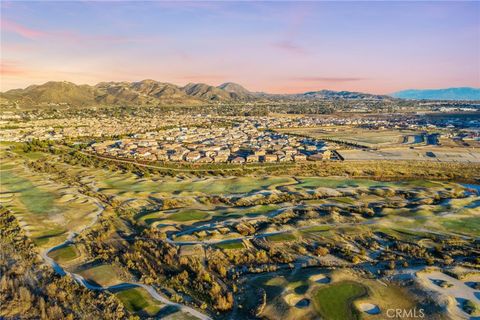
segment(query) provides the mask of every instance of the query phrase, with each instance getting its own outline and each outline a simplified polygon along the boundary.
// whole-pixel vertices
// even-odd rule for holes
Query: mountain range
[[[87,85],[79,85],[64,81],[57,82],[51,81],[41,85],[33,85],[23,89],[15,89],[0,93],[0,101],[2,105],[15,105],[19,107],[30,107],[46,105],[65,105],[78,107],[96,105],[113,105],[117,104],[130,105],[144,105],[177,104],[190,105],[210,103],[229,103],[253,101],[266,101],[293,100],[298,101],[303,100],[326,99],[331,100],[340,99],[391,100],[392,98],[387,96],[345,91],[335,91],[325,90],[294,94],[271,94],[259,92],[251,92],[238,84],[230,82],[224,83],[218,86],[214,86],[202,83],[190,83],[182,87],[170,83],[166,83],[153,80],[144,80],[136,82],[102,82],[93,86]]]
[[[197,105],[209,103],[232,103],[245,102],[335,100],[351,100],[384,101],[399,99],[469,100],[480,100],[480,88],[455,88],[432,90],[406,90],[395,93],[390,96],[347,91],[320,90],[296,94],[271,94],[260,92],[251,92],[240,85],[232,82],[224,83],[218,86],[214,86],[203,83],[190,83],[182,87],[173,84],[151,80],[143,80],[136,82],[102,82],[95,85],[78,85],[71,82],[61,81],[51,81],[41,85],[33,85],[23,89],[15,89],[0,93],[0,104],[4,106],[14,106],[22,108],[31,108],[39,106],[49,106],[67,105],[71,107],[79,107],[101,105],[169,105],[179,104],[184,105]]]
[[[464,87],[457,88],[435,89],[417,90],[413,89],[400,91],[392,94],[390,95],[397,98],[405,99],[426,100],[480,100],[480,88]]]

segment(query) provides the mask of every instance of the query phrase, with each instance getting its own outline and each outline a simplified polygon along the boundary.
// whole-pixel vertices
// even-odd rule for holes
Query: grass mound
[[[146,291],[142,288],[130,288],[116,293],[117,297],[121,300],[124,305],[129,311],[137,313],[145,313],[151,316],[155,315],[159,312],[161,308],[161,304],[152,299]]]
[[[367,288],[358,283],[350,281],[343,281],[328,286],[319,288],[313,296],[313,300],[315,309],[322,318],[333,320],[342,320],[359,319],[359,312],[353,307],[352,301],[367,294]]]
[[[63,247],[49,253],[49,256],[53,259],[59,263],[71,261],[79,256],[79,252],[78,251],[74,246],[70,245]]]

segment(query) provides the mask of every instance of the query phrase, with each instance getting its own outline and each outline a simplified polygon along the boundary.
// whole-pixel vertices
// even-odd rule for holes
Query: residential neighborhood
[[[86,150],[100,155],[123,158],[132,158],[147,161],[162,161],[208,163],[222,163],[229,162],[239,164],[261,162],[272,162],[305,161],[309,158],[317,160],[329,159],[331,154],[324,142],[318,140],[277,133],[270,131],[261,131],[248,121],[229,128],[224,127],[204,128],[193,127],[189,128],[184,127],[133,135],[124,139],[104,141],[90,145]]]

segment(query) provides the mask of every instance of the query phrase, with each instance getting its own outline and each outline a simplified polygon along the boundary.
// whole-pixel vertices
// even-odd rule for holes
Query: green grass
[[[476,236],[480,236],[480,218],[476,217],[464,217],[466,218],[445,219],[440,222],[445,228],[453,232],[468,233]]]
[[[313,301],[314,307],[317,312],[322,318],[332,320],[344,320],[359,319],[360,315],[353,305],[352,302],[356,299],[366,295],[367,291],[366,287],[358,283],[349,281],[345,281],[337,283],[328,286],[319,288],[313,295]]]
[[[330,199],[333,200],[337,202],[342,203],[353,205],[357,202],[356,201],[354,198],[348,197],[335,197]]]
[[[49,243],[50,239],[62,236],[66,237],[65,233],[68,231],[66,229],[58,227],[53,227],[50,229],[44,230],[34,234],[36,235],[32,237],[33,242],[38,246],[42,246],[45,244]],[[44,228],[48,228],[47,226],[43,226]]]
[[[39,214],[46,214],[50,212],[54,206],[54,196],[51,192],[44,191],[37,187],[29,180],[19,176],[10,171],[0,171],[0,180],[3,186],[11,192],[19,193],[20,197],[20,201],[25,205],[26,209],[32,213]]]
[[[239,211],[239,213],[247,215],[261,215],[266,214],[275,210],[279,209],[279,206],[277,205],[270,204],[268,205],[260,205],[252,207],[246,208],[245,210]]]
[[[267,237],[266,236],[267,240],[275,242],[283,242],[296,240],[296,236],[290,233],[283,233],[279,234],[271,235]]]
[[[299,179],[300,180],[299,187],[310,188],[326,187],[327,188],[353,187],[361,187],[384,186],[389,186],[393,183],[385,182],[380,182],[372,180],[364,179],[354,179],[334,178],[312,177],[304,177]]]
[[[155,315],[160,309],[160,304],[153,300],[146,291],[142,288],[130,288],[116,293],[117,296],[128,310],[132,312],[138,312],[142,311],[146,313],[151,316]]]
[[[178,212],[170,214],[166,217],[167,220],[171,220],[179,222],[185,222],[190,221],[201,220],[205,219],[209,217],[209,213],[204,211],[192,209],[188,209],[186,210],[182,210]]]
[[[216,244],[215,246],[221,249],[229,250],[232,249],[241,249],[245,247],[241,241],[232,241],[230,242],[225,242]]]
[[[333,227],[329,226],[314,226],[304,229],[300,230],[300,232],[305,233],[309,233],[324,232],[329,230]]]
[[[220,194],[247,193],[256,190],[264,189],[286,184],[294,183],[296,181],[290,177],[244,177],[222,178],[195,180],[190,179],[184,180],[166,179],[157,181],[149,180],[141,180],[130,178],[126,175],[103,180],[103,183],[106,188],[117,189],[121,191],[138,192],[157,192],[161,193],[188,192],[199,192],[207,194]]]
[[[146,223],[148,225],[150,225],[155,222],[158,221],[162,220],[164,217],[164,213],[162,212],[154,212],[135,218],[139,221],[142,221]]]
[[[45,157],[46,155],[45,153],[37,151],[26,152],[20,151],[16,151],[17,154],[30,160],[38,160]]]
[[[425,180],[410,180],[408,181],[400,182],[401,185],[413,187],[433,188],[434,187],[443,187],[442,183],[438,182],[431,181]]]
[[[112,285],[117,284],[121,282],[118,275],[119,271],[114,266],[107,264],[100,264],[102,265],[97,265],[93,267],[79,271],[82,276],[89,281],[102,285]]]
[[[56,250],[49,253],[49,256],[53,259],[58,262],[64,262],[72,260],[78,257],[78,253],[77,249],[73,246],[69,245]]]

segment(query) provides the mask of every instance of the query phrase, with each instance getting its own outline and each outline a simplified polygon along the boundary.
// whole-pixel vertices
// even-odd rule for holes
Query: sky
[[[69,81],[79,84],[95,84],[102,81],[135,81],[150,79],[182,85],[192,82],[201,82],[216,85],[226,82],[236,82],[250,90],[274,93],[295,93],[325,89],[357,91],[375,93],[389,93],[404,89],[418,89],[469,86],[480,87],[480,2],[413,1],[356,1],[290,2],[286,1],[266,2],[242,1],[192,2],[62,1],[7,1],[1,0],[1,91],[52,81]]]

